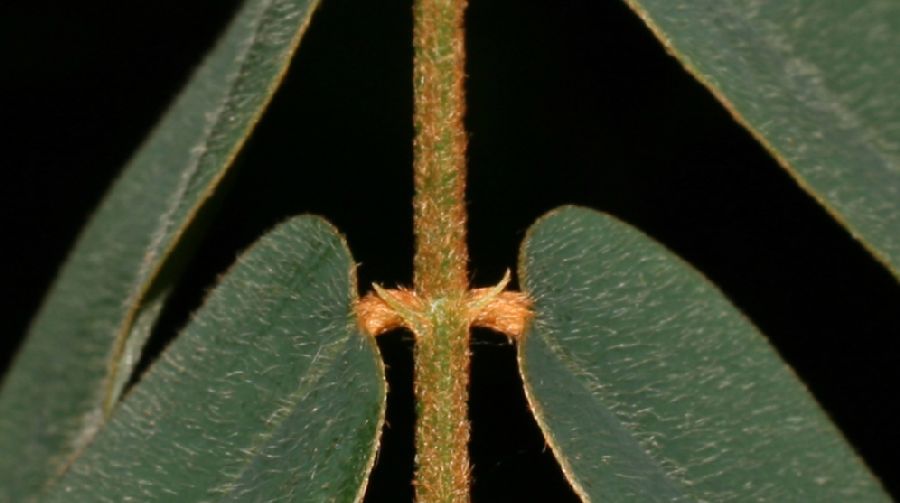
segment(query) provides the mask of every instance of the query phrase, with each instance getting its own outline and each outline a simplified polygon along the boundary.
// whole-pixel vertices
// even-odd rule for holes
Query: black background
[[[653,236],[701,270],[766,333],[893,494],[900,494],[900,478],[892,468],[900,456],[900,409],[894,407],[898,379],[897,338],[900,333],[900,286],[841,228],[832,221],[661,47],[633,14],[617,1],[472,0],[468,15],[468,89],[470,250],[474,285],[494,284],[515,261],[519,242],[533,219],[560,204],[581,204],[613,213]],[[236,0],[159,0],[152,2],[3,2],[0,6],[0,112],[3,121],[0,228],[5,235],[0,266],[3,331],[0,365],[5,367],[74,238],[109,183],[198,62],[235,7]],[[238,252],[287,215],[310,213],[325,215],[345,233],[360,268],[360,285],[411,283],[411,9],[408,1],[325,0],[306,36],[280,93],[239,159],[204,245],[200,248],[150,344],[158,352]],[[527,411],[511,348],[502,336],[476,331],[473,344],[472,443],[475,501],[575,501]],[[390,378],[389,423],[366,501],[410,501],[412,464],[411,335],[396,332],[380,339]]]

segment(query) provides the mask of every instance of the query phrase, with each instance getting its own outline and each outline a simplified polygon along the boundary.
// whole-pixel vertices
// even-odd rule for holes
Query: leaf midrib
[[[761,28],[754,24],[742,23],[742,16],[736,13],[736,9],[725,3],[717,3],[723,13],[733,23],[743,25],[748,32],[753,34],[753,46],[758,53],[761,48],[767,53],[782,56],[778,58],[766,58],[773,60],[785,60],[789,58],[799,62],[806,68],[814,69],[813,94],[820,97],[818,104],[823,107],[817,111],[839,119],[833,123],[827,122],[819,123],[820,127],[828,128],[830,138],[839,130],[845,135],[852,132],[854,139],[853,144],[862,147],[888,171],[900,174],[900,157],[894,156],[875,145],[889,143],[879,131],[871,127],[871,123],[851,108],[841,94],[834,91],[827,85],[827,76],[818,65],[796,50],[796,46],[782,27],[775,23],[767,22],[766,29],[778,35],[784,47],[776,47],[769,38],[760,35]],[[785,88],[797,90],[797,84],[784,73],[774,75]],[[784,96],[805,108],[817,109],[795,98],[801,92],[794,92]],[[836,127],[839,121],[842,127]]]

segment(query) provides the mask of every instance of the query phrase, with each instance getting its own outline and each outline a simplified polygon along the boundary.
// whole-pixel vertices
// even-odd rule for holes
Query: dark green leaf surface
[[[895,0],[783,0],[763,2],[740,0],[626,0],[651,27],[659,39],[766,147],[806,190],[810,193],[900,279],[900,100],[897,93],[900,72],[900,3]]]
[[[312,14],[317,0],[247,0],[226,32],[146,142],[133,157],[85,229],[34,322],[9,375],[5,377],[0,402],[0,502],[21,501],[34,492],[93,435],[120,394],[167,294],[171,277],[159,273],[203,203],[211,195],[271,97]]]
[[[755,328],[703,277],[651,239],[611,217],[581,208],[562,208],[545,217],[532,227],[523,245],[520,268],[524,290],[534,299],[535,317],[520,347],[520,365],[528,398],[549,443],[576,490],[587,501],[884,501],[888,498],[804,388]]]
[[[104,428],[47,497],[47,501],[145,501],[236,501],[359,501],[372,465],[384,412],[385,390],[383,367],[373,340],[359,331],[353,309],[356,293],[353,261],[340,237],[331,226],[318,217],[297,217],[276,228],[250,249],[228,273],[187,327],[122,401]]]

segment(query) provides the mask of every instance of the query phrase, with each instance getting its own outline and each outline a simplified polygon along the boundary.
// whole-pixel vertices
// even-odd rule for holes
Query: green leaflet
[[[519,348],[520,367],[530,404],[563,469],[583,499],[593,501],[884,501],[890,500],[805,389],[754,327],[703,277],[658,244],[621,222],[590,210],[570,207],[556,210],[533,225],[523,245],[520,266],[523,288],[535,302],[535,317]]]
[[[733,0],[626,0],[670,51],[754,134],[803,187],[900,279],[900,103],[897,98],[897,83],[900,77],[900,3],[893,0],[783,0],[768,2]]]
[[[225,33],[151,135],[124,170],[85,229],[36,318],[0,394],[0,502],[24,501],[52,477],[91,439],[118,398],[175,277],[171,258],[203,203],[210,197],[272,96],[309,21],[318,0],[247,0]]]
[[[360,501],[373,461],[384,413],[386,388],[383,367],[374,341],[358,329],[353,304],[356,298],[355,266],[343,240],[329,224],[317,217],[296,217],[267,234],[239,259],[184,330],[121,403],[90,446],[49,493],[46,501],[238,501]]]

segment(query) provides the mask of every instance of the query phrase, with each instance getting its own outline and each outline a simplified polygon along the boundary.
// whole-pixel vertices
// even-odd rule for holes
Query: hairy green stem
[[[419,503],[443,502],[465,502],[469,500],[468,418],[469,336],[466,297],[468,285],[465,206],[464,202],[466,137],[463,125],[464,101],[463,83],[464,65],[463,17],[465,0],[416,0],[414,8],[414,62],[415,122],[414,163],[415,176],[414,225],[416,248],[414,263],[415,292],[424,302],[426,311],[416,332],[415,367],[415,391],[417,406],[415,488]]]

